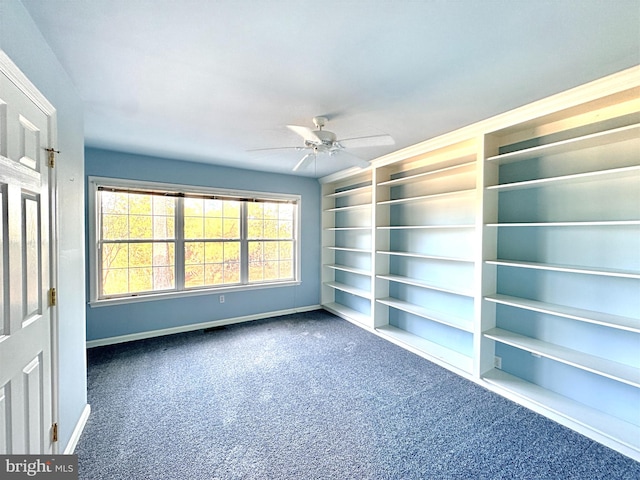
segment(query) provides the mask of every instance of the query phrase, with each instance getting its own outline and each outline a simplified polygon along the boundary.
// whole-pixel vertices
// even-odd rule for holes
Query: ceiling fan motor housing
[[[318,130],[313,132],[316,135],[323,145],[330,146],[335,142],[337,137],[336,136],[333,132],[321,130]]]

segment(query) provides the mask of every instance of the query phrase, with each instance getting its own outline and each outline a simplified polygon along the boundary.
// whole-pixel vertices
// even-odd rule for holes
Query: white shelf
[[[445,173],[453,174],[456,170],[476,164],[476,160],[471,161],[439,169],[394,179],[378,183],[378,186],[393,186],[421,181],[431,176],[434,176]]]
[[[567,419],[591,431],[620,443],[633,450],[637,453],[640,452],[640,427],[624,421],[578,402],[499,370],[493,369],[482,376],[485,381],[503,390],[511,393],[522,400],[525,405],[533,404],[545,411],[551,412],[556,415]]]
[[[443,261],[450,261],[459,262],[472,263],[475,261],[473,259],[454,257],[450,257],[438,256],[423,254],[409,252],[391,251],[377,251],[376,253],[385,255],[398,256],[411,257],[416,258],[429,259]]]
[[[332,250],[339,251],[346,251],[360,253],[372,253],[372,251],[368,249],[362,249],[356,248],[344,247],[326,246],[325,248]]]
[[[356,310],[350,308],[346,306],[335,302],[331,302],[323,305],[323,308],[343,318],[346,318],[360,323],[366,325],[370,322],[370,316],[362,313]]]
[[[379,230],[409,230],[416,229],[414,230],[423,229],[468,229],[475,228],[475,224],[456,224],[454,225],[418,225],[396,226],[383,226],[375,227]]]
[[[377,202],[378,205],[389,205],[405,203],[440,198],[450,196],[462,195],[467,194],[474,193],[477,191],[474,189],[467,189],[463,190],[459,190],[441,193],[426,195],[412,197],[408,197],[397,199]]]
[[[487,260],[486,263],[495,265],[504,266],[552,271],[590,275],[594,275],[614,277],[625,278],[640,279],[640,273],[627,270],[603,268],[595,268],[576,266],[553,264],[507,260],[498,259],[496,260]]]
[[[376,299],[377,302],[414,315],[463,331],[471,333],[474,330],[470,320],[468,320],[428,309],[424,307],[390,297]]]
[[[473,297],[474,293],[471,291],[465,291],[457,289],[452,289],[428,283],[408,277],[404,276],[389,274],[376,275],[376,278],[384,279],[389,281],[401,283],[415,286],[427,289],[469,297]]]
[[[548,156],[573,151],[629,140],[640,139],[640,125],[636,124],[628,126],[588,135],[539,146],[495,156],[486,159],[486,161],[500,164],[504,164],[536,158],[544,155]]]
[[[603,358],[595,356],[543,341],[498,328],[494,328],[483,333],[485,337],[510,346],[535,354],[599,375],[636,387],[640,387],[640,369]]]
[[[354,210],[360,209],[371,208],[372,205],[369,203],[365,203],[367,204],[362,204],[347,206],[330,208],[323,211],[325,212],[336,212]]]
[[[354,295],[367,299],[371,299],[371,292],[345,284],[337,282],[324,282],[324,285],[328,286],[328,287],[348,293]]]
[[[640,220],[613,220],[611,221],[579,221],[557,222],[529,222],[497,223],[489,223],[485,226],[492,227],[572,227],[595,226],[636,226],[640,225]]]
[[[640,174],[640,166],[635,165],[633,166],[574,174],[517,182],[488,186],[487,190],[495,190],[504,191],[561,185],[563,184],[599,180],[607,178],[623,178],[633,174]]]
[[[552,315],[575,320],[628,331],[636,333],[640,333],[640,319],[615,315],[549,303],[516,297],[498,294],[485,297],[486,300],[496,303]]]
[[[359,269],[342,265],[336,264],[325,264],[324,266],[332,269],[351,273],[371,277],[371,272],[367,270]]]
[[[355,227],[333,227],[325,228],[325,230],[330,231],[348,231],[367,230],[371,230],[372,228],[368,226],[361,227],[357,227],[353,226]]]
[[[327,194],[326,193],[325,197],[332,197],[332,198],[351,195],[354,194],[366,193],[367,191],[371,191],[373,185],[367,185],[350,189],[333,193]]]
[[[438,363],[442,363],[453,367],[466,373],[471,373],[473,364],[472,358],[453,350],[393,326],[387,325],[376,329],[379,335],[428,359],[432,359]]]

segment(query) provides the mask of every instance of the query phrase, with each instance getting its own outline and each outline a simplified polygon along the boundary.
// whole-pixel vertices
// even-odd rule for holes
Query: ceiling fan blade
[[[310,128],[302,126],[291,125],[287,125],[288,128],[294,132],[299,135],[305,140],[312,143],[316,144],[318,143],[322,143],[322,141]]]
[[[351,148],[374,147],[379,146],[394,145],[395,143],[394,139],[389,135],[385,134],[383,135],[377,135],[344,139],[337,141],[341,146],[345,148]]]
[[[298,171],[296,170],[302,169],[309,165],[310,162],[315,159],[315,153],[309,153],[303,157],[293,169],[293,171]]]
[[[370,165],[369,161],[363,159],[345,150],[340,150],[340,155],[347,155],[352,159],[350,163],[354,163],[355,165],[356,166],[362,168],[366,168],[370,166]]]
[[[257,152],[261,151],[280,150],[302,150],[305,148],[303,147],[295,146],[297,147],[274,147],[266,148],[250,149],[245,151],[248,152]]]

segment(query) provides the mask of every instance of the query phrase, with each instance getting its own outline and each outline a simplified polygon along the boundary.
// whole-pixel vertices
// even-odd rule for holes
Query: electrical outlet
[[[219,298],[219,303],[225,303],[225,299],[224,295],[220,295]]]
[[[495,356],[494,359],[494,367],[498,369],[501,369],[502,367],[502,358],[498,356]]]

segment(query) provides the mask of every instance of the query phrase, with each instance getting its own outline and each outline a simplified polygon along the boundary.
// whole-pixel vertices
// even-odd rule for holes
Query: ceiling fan
[[[281,147],[258,149],[252,151],[286,149],[293,149],[301,151],[308,150],[309,152],[294,166],[293,171],[305,168],[313,161],[317,159],[317,154],[326,153],[332,156],[340,152],[349,154],[353,159],[353,163],[362,168],[369,167],[369,162],[345,151],[346,149],[392,145],[395,143],[391,136],[386,134],[342,139],[338,140],[336,134],[323,128],[329,120],[325,117],[319,116],[312,119],[315,126],[316,130],[303,126],[287,125],[288,128],[303,138],[304,142],[304,146],[292,147]]]

